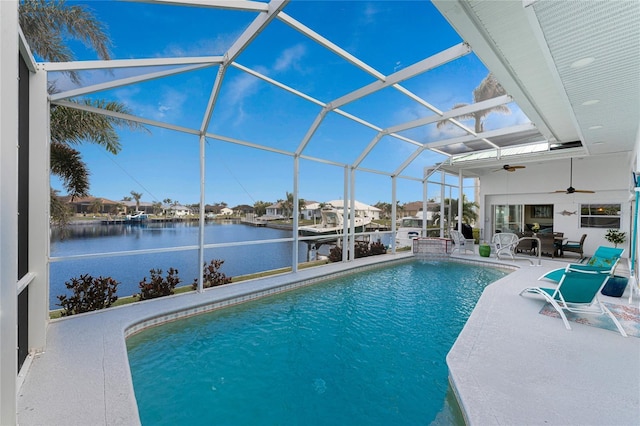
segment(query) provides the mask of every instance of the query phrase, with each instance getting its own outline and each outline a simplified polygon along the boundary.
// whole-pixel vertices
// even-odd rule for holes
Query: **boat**
[[[135,213],[130,215],[126,215],[126,221],[133,222],[137,222],[146,221],[149,217],[149,215],[141,211],[136,211]]]
[[[327,206],[321,209],[321,222],[318,224],[298,227],[299,235],[304,236],[312,236],[335,235],[342,234],[344,230],[344,224],[343,211],[332,206]],[[355,222],[355,232],[363,232],[373,219],[367,216],[357,216],[354,218]],[[350,226],[350,222],[346,225]]]
[[[396,247],[412,247],[413,243],[413,239],[418,238],[422,235],[423,225],[423,219],[422,210],[414,216],[400,218],[399,225],[396,231]]]

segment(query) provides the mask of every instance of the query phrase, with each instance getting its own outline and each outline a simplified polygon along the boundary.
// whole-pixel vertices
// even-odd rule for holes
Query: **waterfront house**
[[[185,206],[181,205],[171,205],[167,210],[167,214],[168,216],[179,217],[184,217],[193,214],[192,210],[189,208]]]
[[[285,212],[284,206],[283,206],[281,202],[277,202],[267,207],[265,216],[272,218],[284,218]]]
[[[322,203],[320,203],[313,201],[309,201],[305,203],[305,207],[301,210],[301,214],[300,218],[306,220],[317,220],[321,219],[321,214],[320,212]]]
[[[63,197],[58,197],[62,202],[67,204],[74,213],[83,215],[92,214],[117,214],[123,207],[123,202],[110,200],[102,197],[87,196],[85,197],[76,197],[72,199],[70,196],[61,196]]]
[[[135,200],[127,201],[122,201],[118,202],[122,204],[126,207],[124,214],[130,214],[136,211],[142,212],[145,214],[156,214],[156,208],[154,207],[154,203],[150,202],[139,201],[137,205]]]
[[[234,214],[245,215],[254,213],[255,211],[254,207],[249,205],[243,204],[235,206],[233,209]]]
[[[230,216],[234,214],[234,210],[231,209],[227,207],[225,207],[220,210],[220,214],[224,216]]]
[[[356,216],[363,217],[369,217],[373,219],[371,220],[376,220],[380,219],[380,214],[381,210],[378,208],[355,200],[353,204],[355,207],[355,212]],[[330,205],[338,209],[342,209],[344,206],[344,200],[332,200],[325,203],[326,205]],[[351,203],[350,201],[346,204],[351,211]]]

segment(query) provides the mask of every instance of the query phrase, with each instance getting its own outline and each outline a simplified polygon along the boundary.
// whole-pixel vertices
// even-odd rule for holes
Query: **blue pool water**
[[[155,327],[130,337],[127,342],[132,375],[142,423],[146,425],[214,425],[404,425],[445,424],[451,421],[443,412],[448,385],[445,358],[486,285],[504,276],[507,272],[459,263],[416,261],[347,276],[305,288]]]

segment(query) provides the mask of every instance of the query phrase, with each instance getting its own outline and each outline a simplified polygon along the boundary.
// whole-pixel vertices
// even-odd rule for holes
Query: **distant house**
[[[117,214],[119,209],[124,207],[123,206],[122,202],[110,200],[105,198],[89,196],[85,197],[75,197],[72,201],[71,196],[63,196],[58,199],[64,203],[69,205],[73,212],[77,214]]]
[[[404,204],[402,210],[397,209],[397,217],[423,217],[423,205],[422,201],[415,201]],[[432,209],[436,208],[439,209],[441,203],[429,202],[427,204],[427,220],[432,220],[433,213]]]
[[[234,214],[234,211],[231,209],[227,207],[225,207],[220,210],[220,214],[226,216],[230,216]]]
[[[137,207],[135,200],[127,201],[118,201],[126,207],[126,209],[124,213],[129,214],[134,212],[137,210],[142,212],[146,214],[154,214],[154,208],[153,203],[140,201]]]
[[[233,210],[236,214],[244,215],[254,213],[255,211],[254,207],[249,205],[244,204],[246,205],[239,205],[234,207]]]
[[[278,218],[283,218],[285,214],[284,208],[282,204],[278,202],[267,207],[266,210],[266,215],[264,216]]]
[[[301,211],[301,218],[306,220],[321,219],[321,212],[320,214],[321,207],[321,203],[313,201],[307,201],[304,207]]]
[[[369,217],[375,220],[380,219],[380,215],[381,209],[377,208],[377,207],[362,203],[356,200],[354,204],[356,216],[365,217]],[[344,200],[333,200],[326,203],[331,205],[335,208],[340,209],[344,207]],[[346,204],[350,207],[350,201]]]
[[[169,216],[182,217],[192,214],[192,210],[187,207],[182,205],[172,205],[167,209],[168,213]]]

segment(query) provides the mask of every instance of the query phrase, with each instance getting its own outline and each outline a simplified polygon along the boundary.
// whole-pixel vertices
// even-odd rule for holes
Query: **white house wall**
[[[526,168],[511,172],[491,172],[481,177],[480,192],[481,209],[480,218],[483,239],[489,242],[493,233],[492,206],[498,204],[521,205],[552,204],[554,208],[553,224],[555,232],[564,232],[564,236],[571,240],[578,240],[583,234],[587,234],[584,249],[586,255],[592,254],[599,245],[610,245],[604,238],[607,229],[580,228],[580,203],[594,203],[621,204],[621,228],[629,237],[631,207],[629,181],[634,159],[629,153],[606,156],[577,158],[573,159],[573,187],[577,189],[594,190],[594,194],[575,193],[571,194],[551,192],[569,187],[570,179],[570,159],[566,159],[533,163],[526,163]],[[561,215],[562,211],[576,212],[575,215]],[[629,238],[624,245],[629,254]]]

